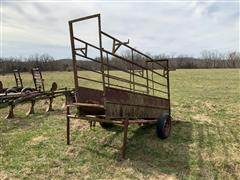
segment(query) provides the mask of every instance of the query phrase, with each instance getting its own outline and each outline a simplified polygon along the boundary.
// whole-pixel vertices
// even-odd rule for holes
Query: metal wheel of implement
[[[157,118],[156,130],[157,136],[162,139],[164,139],[168,137],[169,137],[171,130],[171,118],[168,113],[162,113],[158,119]]]
[[[113,123],[99,122],[99,124],[100,124],[102,128],[107,129],[111,128],[115,125]]]
[[[23,88],[21,91],[21,93],[25,93],[28,94],[32,92],[34,90],[31,88]]]
[[[17,93],[17,92],[16,88],[8,88],[5,92],[5,94],[12,93]]]

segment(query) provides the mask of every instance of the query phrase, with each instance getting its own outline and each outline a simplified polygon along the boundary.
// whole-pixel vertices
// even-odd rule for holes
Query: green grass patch
[[[240,115],[240,78],[239,69],[212,69],[210,70],[178,70],[171,73],[171,90],[173,121],[172,135],[164,141],[157,138],[154,126],[144,127],[130,125],[126,155],[128,160],[119,161],[119,151],[122,144],[122,126],[117,126],[109,130],[104,130],[98,125],[90,129],[87,122],[76,120],[71,121],[72,131],[71,138],[72,142],[71,146],[66,146],[66,125],[65,110],[60,109],[64,101],[63,97],[57,98],[53,105],[55,112],[45,113],[44,111],[47,106],[44,100],[36,103],[36,114],[27,117],[26,114],[29,104],[17,106],[15,112],[17,118],[9,120],[4,119],[8,112],[8,108],[0,109],[1,146],[0,153],[1,157],[0,166],[0,179],[8,178],[29,179],[148,179],[240,179]],[[73,87],[73,77],[72,72],[43,72],[47,90],[53,81],[57,82],[59,87]],[[13,75],[0,76],[5,87],[15,86]],[[23,73],[22,77],[24,85],[34,87],[29,73]],[[85,76],[93,77],[87,72],[81,72]]]

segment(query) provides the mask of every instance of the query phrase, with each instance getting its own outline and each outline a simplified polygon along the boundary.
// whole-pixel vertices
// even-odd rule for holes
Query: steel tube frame
[[[135,49],[128,45],[127,46],[128,42],[123,42],[112,36],[106,33],[101,30],[101,19],[100,14],[97,14],[89,16],[80,18],[69,21],[69,26],[71,46],[72,52],[73,66],[75,87],[76,89],[82,86],[78,83],[78,79],[82,79],[92,81],[103,84],[103,92],[104,106],[105,108],[105,103],[114,104],[113,102],[106,102],[105,99],[106,87],[112,86],[121,87],[120,85],[113,85],[110,81],[110,79],[114,79],[120,82],[129,83],[129,87],[122,87],[127,89],[134,93],[141,90],[136,89],[136,86],[146,87],[146,91],[142,91],[138,94],[142,94],[156,98],[160,98],[170,100],[169,64],[167,59],[166,61],[166,66],[163,65],[154,60],[149,56]],[[90,122],[94,121],[103,122],[107,122],[117,124],[123,124],[124,126],[123,143],[121,153],[121,159],[125,159],[125,153],[127,138],[128,129],[128,125],[134,123],[156,123],[156,119],[148,120],[150,119],[143,119],[129,120],[128,118],[122,119],[111,119],[105,115],[105,118],[91,117],[84,116],[78,115],[71,115],[70,107],[77,107],[77,105],[71,105],[67,106],[67,144],[70,144],[70,118],[82,119]],[[98,29],[99,47],[82,40],[74,36],[73,28],[73,24],[82,21],[88,20],[93,18],[97,18],[98,24]],[[101,67],[100,72],[98,71],[83,67],[77,65],[77,56],[99,63]],[[79,76],[77,71],[77,67],[94,72],[102,75],[102,81],[95,80],[85,77]],[[109,64],[109,55],[117,58],[130,64],[130,69],[125,70],[125,69]],[[123,46],[131,50],[131,57],[130,59],[117,55],[116,53],[120,46]],[[102,35],[113,40],[112,52],[103,48],[102,39]],[[120,77],[122,78],[110,74],[110,68],[113,68],[113,70],[119,70],[129,74],[130,76],[130,80]],[[93,58],[89,57],[87,53],[89,47],[99,51],[100,55],[100,59],[99,61]],[[142,56],[147,59],[144,66],[134,62],[134,52]],[[168,107],[160,107],[130,104],[126,104],[116,103],[118,104],[128,106],[136,106],[150,108],[168,109],[170,114],[170,102]],[[159,82],[154,80],[153,74],[157,75],[167,81],[165,85]],[[154,69],[153,63],[158,64],[163,70],[163,74],[157,72]],[[146,85],[136,82],[135,76],[146,80]],[[85,48],[75,48],[75,40],[85,45]],[[167,88],[167,92],[155,88],[154,83]],[[159,96],[154,95],[156,91],[167,94],[167,98],[163,98]],[[139,69],[146,73],[146,78],[142,72],[142,75],[138,75],[135,71]],[[149,90],[153,90],[153,95],[149,95]],[[105,63],[103,53],[107,54],[106,55],[106,61]],[[150,61],[152,64],[152,69],[148,64]],[[153,83],[151,88],[149,82]],[[80,50],[81,54],[76,51]],[[153,75],[149,78],[150,73]],[[106,68],[106,74],[105,71],[105,66]],[[167,72],[165,75],[165,71]]]
[[[134,73],[131,73],[131,70],[130,72],[126,70],[113,65],[107,64],[103,62],[103,64],[107,66],[107,67],[111,67],[111,68],[119,70],[129,74],[132,74],[134,78],[134,76],[136,76],[141,78],[146,79],[146,78]],[[78,53],[75,53],[76,55],[87,59],[93,61],[97,63],[101,63],[101,62],[92,58],[84,56]],[[168,85],[162,84],[154,80],[150,79],[148,80],[151,81],[155,83],[164,87],[168,87],[166,86]],[[80,68],[80,67],[78,64],[77,66]],[[133,81],[134,83],[134,79],[133,77]],[[95,72],[92,70],[91,70],[91,71]]]

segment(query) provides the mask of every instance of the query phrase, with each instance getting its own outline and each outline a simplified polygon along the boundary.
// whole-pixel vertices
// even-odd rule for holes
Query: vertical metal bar
[[[16,72],[18,72],[18,76],[20,81],[20,85],[22,89],[23,87],[23,85],[21,76],[19,70]]]
[[[129,123],[128,119],[125,119],[124,122],[124,132],[123,139],[123,143],[121,151],[121,160],[124,160],[125,159],[125,155],[126,147],[127,139],[128,127]]]
[[[154,84],[153,79],[154,81],[153,72],[154,69],[153,62],[151,62],[152,66],[152,84],[153,96],[154,94]]]
[[[114,55],[115,51],[115,39],[113,39],[113,41],[112,52]]]
[[[36,79],[34,75],[34,70],[32,68],[31,71],[34,83],[36,91],[37,90],[39,90],[37,88]]]
[[[106,54],[107,58],[107,70],[108,78],[107,76],[108,80],[108,88],[109,86],[109,58],[108,53]]]
[[[18,83],[15,70],[13,70],[14,75],[15,79],[16,85],[18,88]]]
[[[72,22],[69,21],[69,25],[70,39],[71,45],[72,55],[72,59],[73,69],[74,77],[75,87],[76,91],[79,85],[78,84],[77,70],[76,66],[77,62],[76,61],[75,48],[74,37],[73,39],[74,35],[73,30],[73,26]]]
[[[85,56],[87,57],[88,48],[88,44],[86,42],[85,47]]]
[[[169,73],[169,60],[167,60],[167,83],[168,93],[169,107],[169,114],[171,118],[171,109],[170,96],[170,86]]]
[[[44,82],[43,81],[42,74],[39,68],[38,70],[39,72],[42,85],[43,92],[45,92]]]
[[[129,67],[129,71],[130,73],[129,72],[130,76],[130,90],[132,90],[132,64],[130,64]]]
[[[148,72],[148,64],[149,63],[145,62],[146,66],[146,75],[147,89],[147,94],[149,94],[149,85]]]
[[[130,86],[130,90],[132,90],[133,86],[133,65],[134,64],[130,63],[130,68],[129,66],[130,70],[129,68],[130,76],[130,83],[131,81]],[[132,58],[131,59],[132,61]]]
[[[133,65],[132,63],[132,67],[133,67],[132,69],[133,75],[132,73],[133,77],[133,84],[132,82],[133,86],[133,93],[135,90],[135,76],[134,78],[135,73]],[[132,62],[134,61],[134,57],[133,50],[131,50],[131,56]]]
[[[71,107],[67,106],[67,130],[66,128],[67,132],[67,145],[70,145],[70,118],[68,116],[70,113],[70,108]]]
[[[16,87],[24,88],[23,87],[23,85],[20,73],[18,69],[14,70],[13,71],[16,83]]]
[[[98,18],[98,22],[99,38],[99,46],[100,50],[101,66],[102,77],[103,87],[103,97],[105,100],[105,82],[104,67],[103,57],[102,44],[102,40],[101,25],[101,18],[99,13]]]

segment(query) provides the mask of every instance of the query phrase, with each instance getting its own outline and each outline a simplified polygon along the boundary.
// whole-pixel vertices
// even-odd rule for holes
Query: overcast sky
[[[69,39],[68,24],[68,20],[97,13],[101,13],[102,23],[102,30],[119,38],[124,41],[130,38],[130,45],[144,52],[148,52],[155,55],[165,53],[165,54],[188,55],[199,57],[203,50],[212,50],[222,52],[235,51],[239,51],[239,1],[175,1],[169,2],[165,1],[157,2],[124,2],[120,1],[108,2],[95,2],[43,1],[6,1],[1,1],[1,57],[16,56],[27,56],[37,53],[47,53],[57,59],[62,58],[71,58],[71,53]],[[91,37],[94,29],[89,30],[88,36]]]

